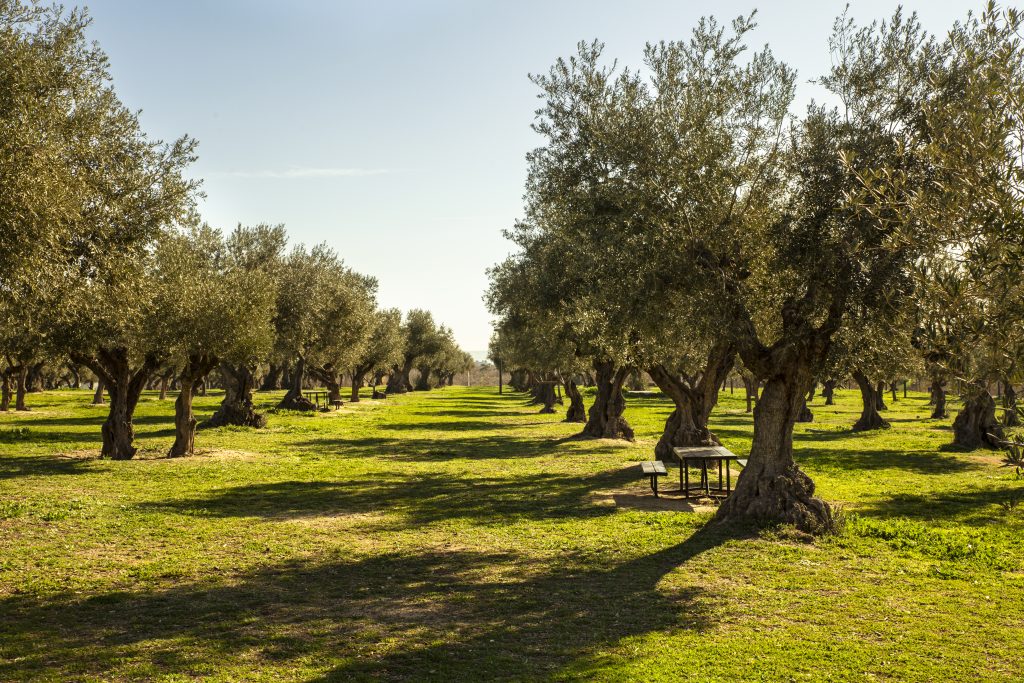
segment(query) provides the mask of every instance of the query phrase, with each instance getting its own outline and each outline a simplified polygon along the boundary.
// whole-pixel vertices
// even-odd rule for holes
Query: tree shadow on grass
[[[0,458],[0,480],[22,477],[82,474],[90,471],[88,463],[92,460],[73,458],[63,458],[52,456],[17,456]]]
[[[583,564],[571,556],[530,562],[511,554],[436,550],[318,561],[296,561],[256,569],[225,582],[197,583],[155,590],[115,592],[83,598],[68,594],[46,597],[14,595],[0,599],[0,635],[5,642],[0,679],[19,680],[45,675],[57,678],[166,676],[203,677],[232,665],[243,671],[292,670],[315,663],[324,681],[358,678],[456,681],[537,678],[551,675],[629,637],[660,631],[707,631],[712,625],[706,607],[714,596],[705,587],[693,586],[669,593],[657,587],[664,575],[728,538],[722,532],[702,530],[686,541],[654,553],[613,564]]]
[[[463,459],[478,460],[535,458],[553,455],[559,451],[562,444],[579,441],[576,434],[561,438],[547,437],[535,438],[531,437],[496,435],[434,437],[422,439],[389,436],[350,438],[332,436],[298,443],[296,446],[339,455],[360,457],[375,456],[386,460],[410,462],[437,462]],[[617,451],[620,446],[602,443],[588,448],[587,454],[610,453]],[[458,434],[455,430],[447,434]]]
[[[983,526],[1005,521],[1005,513],[1000,506],[1015,501],[1019,504],[1024,498],[1024,487],[987,485],[986,487],[952,492],[902,493],[892,495],[884,499],[866,502],[858,505],[858,514],[876,517],[904,517],[925,520],[954,520],[958,523],[974,526]]]
[[[817,449],[804,447],[796,451],[795,455],[799,461],[819,470],[846,471],[865,471],[895,469],[907,470],[919,474],[948,474],[983,469],[985,465],[957,458],[930,450],[906,450],[884,449],[861,450],[849,449]]]
[[[589,503],[588,498],[594,490],[621,487],[640,478],[638,467],[627,467],[584,477],[544,473],[504,478],[492,476],[477,477],[448,474],[382,472],[379,476],[343,481],[290,481],[240,486],[216,491],[205,496],[138,504],[140,509],[168,513],[206,517],[259,517],[277,519],[350,515],[386,511],[391,519],[373,523],[375,529],[407,529],[454,519],[469,519],[487,523],[512,522],[521,519],[592,518],[615,513],[615,508]]]

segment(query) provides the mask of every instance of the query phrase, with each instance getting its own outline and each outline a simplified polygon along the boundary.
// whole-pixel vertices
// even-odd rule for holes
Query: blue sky
[[[196,0],[177,1],[95,0],[87,4],[95,21],[89,33],[109,54],[116,88],[128,107],[143,109],[143,123],[150,134],[170,140],[185,132],[200,140],[200,159],[192,171],[205,180],[204,218],[227,231],[239,223],[285,223],[293,241],[328,242],[355,268],[380,279],[380,305],[427,308],[453,329],[460,344],[468,351],[486,349],[490,318],[480,298],[487,284],[485,269],[508,254],[510,246],[500,234],[521,212],[526,152],[539,142],[529,127],[538,103],[527,73],[545,71],[556,57],[571,54],[577,41],[601,38],[620,63],[637,64],[645,41],[684,38],[702,14],[727,19],[759,7],[755,46],[769,43],[777,55],[799,71],[798,108],[822,93],[808,81],[828,68],[827,36],[845,2],[803,0],[773,3],[666,1],[371,2]],[[981,2],[906,2],[930,31],[941,33]],[[860,23],[891,15],[896,2],[851,1],[851,13]]]

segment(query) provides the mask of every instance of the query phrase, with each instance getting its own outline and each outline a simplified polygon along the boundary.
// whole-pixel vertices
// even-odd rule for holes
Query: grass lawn
[[[840,392],[836,408],[813,404],[816,422],[796,427],[797,457],[826,499],[844,504],[849,520],[845,534],[806,544],[784,530],[752,536],[702,528],[712,513],[671,499],[655,504],[634,463],[649,459],[670,405],[657,398],[630,399],[626,414],[638,433],[637,443],[568,440],[578,429],[494,388],[453,388],[352,405],[332,414],[270,413],[267,429],[218,429],[199,432],[195,458],[164,459],[173,437],[172,404],[147,393],[136,412],[140,457],[127,463],[97,460],[104,407],[90,406],[90,391],[29,395],[30,413],[0,415],[0,680],[497,680],[972,680],[1024,680],[1024,486],[993,452],[957,453],[939,449],[951,438],[948,421],[930,421],[923,394],[890,404],[891,431],[857,435],[848,431],[860,408],[857,392]],[[739,394],[724,394],[712,422],[725,445],[741,455],[749,450],[751,422]],[[196,399],[200,420],[213,412],[218,395]],[[277,395],[258,395],[267,408]]]

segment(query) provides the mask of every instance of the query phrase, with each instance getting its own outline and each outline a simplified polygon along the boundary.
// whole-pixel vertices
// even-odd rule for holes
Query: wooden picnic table
[[[320,406],[320,397],[323,396],[323,407],[326,409],[329,405],[329,392],[317,390],[315,391],[307,391],[303,392],[305,397],[316,405],[319,410]]]
[[[727,449],[721,446],[699,446],[695,447],[674,447],[674,452],[680,463],[680,492],[685,498],[689,498],[691,492],[701,492],[708,497],[717,496],[727,497],[731,492],[731,478],[730,465],[732,461],[737,461],[741,465],[745,465],[744,461]],[[700,471],[700,478],[698,487],[691,487],[689,480],[689,467],[691,463],[696,464]],[[716,488],[710,485],[709,466],[713,468],[717,464],[718,480]]]

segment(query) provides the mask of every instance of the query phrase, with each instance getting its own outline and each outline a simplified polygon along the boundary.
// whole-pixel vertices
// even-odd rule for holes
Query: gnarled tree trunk
[[[572,376],[562,376],[562,380],[565,394],[569,399],[569,406],[566,412],[565,422],[572,422],[585,423],[587,419],[587,415],[583,398]]]
[[[303,396],[303,382],[305,378],[306,367],[306,363],[304,358],[300,356],[297,360],[292,372],[291,383],[285,395],[278,405],[278,408],[305,411],[311,411],[316,410],[316,405]]]
[[[364,383],[364,380],[367,370],[356,368],[353,372],[351,380],[351,385],[350,402],[355,403],[360,401],[359,393]]]
[[[758,383],[753,377],[746,374],[740,374],[744,385],[746,404],[746,412],[751,414],[753,405],[757,398],[757,385]]]
[[[206,427],[216,427],[228,425],[245,426],[260,428],[266,426],[266,417],[255,410],[253,399],[255,384],[254,370],[246,365],[234,365],[227,363],[221,363],[220,372],[225,384],[225,395],[216,413],[202,425]]]
[[[102,456],[117,460],[131,459],[137,451],[133,444],[134,438],[133,415],[142,391],[159,364],[159,358],[154,354],[147,354],[138,370],[132,370],[128,351],[125,347],[100,348],[94,356],[72,353],[72,360],[88,367],[105,382],[110,399],[108,417],[102,427]]]
[[[102,378],[99,378],[96,383],[94,395],[91,403],[95,405],[100,405],[104,404],[104,399],[105,383]]]
[[[537,382],[535,389],[538,402],[542,403],[541,414],[555,414],[554,406],[557,400],[555,390],[555,380],[545,378]]]
[[[853,372],[853,376],[859,387],[862,397],[862,414],[853,427],[853,431],[864,431],[889,428],[889,423],[882,418],[878,411],[879,400],[876,387],[862,371],[858,370]],[[879,383],[879,387],[884,388],[884,384]]]
[[[972,450],[982,447],[999,448],[999,443],[1004,437],[1003,427],[995,417],[995,403],[983,382],[978,381],[965,388],[966,398],[964,405],[953,422],[954,437],[953,444],[963,449]]]
[[[27,363],[23,363],[18,367],[16,385],[15,409],[18,411],[28,411],[25,400],[27,388],[27,381],[29,368]]]
[[[270,363],[269,366],[268,371],[262,382],[261,389],[265,391],[276,390],[281,388],[281,380],[283,372],[283,368],[279,365],[275,363]]]
[[[934,407],[931,416],[932,419],[945,419],[948,415],[946,409],[946,399],[945,382],[934,378],[930,388],[931,402]]]
[[[590,408],[587,422],[581,434],[596,438],[621,438],[632,441],[635,433],[623,417],[625,402],[622,392],[622,385],[629,368],[616,369],[614,363],[609,361],[594,361],[597,391],[594,404]]]
[[[823,382],[822,394],[825,399],[825,406],[834,405],[834,393],[837,382],[835,379],[828,379]]]
[[[672,399],[675,408],[667,419],[663,432],[655,449],[655,455],[662,460],[675,460],[674,447],[709,445],[720,445],[719,439],[708,429],[708,420],[718,398],[718,388],[727,376],[734,363],[735,351],[731,344],[721,343],[713,346],[709,351],[705,365],[699,377],[685,378],[679,373],[673,373],[660,363],[648,368],[648,374],[665,395]]]
[[[884,402],[885,382],[877,382],[875,389],[875,402],[876,410],[881,411],[888,410],[887,406]]]
[[[793,425],[803,406],[810,377],[800,382],[798,369],[768,377],[754,412],[754,436],[747,465],[741,472],[734,491],[719,508],[716,519],[752,521],[756,523],[789,523],[802,530],[813,533],[831,529],[834,523],[831,510],[825,502],[814,496],[814,482],[799,469],[793,459]]]
[[[432,389],[429,379],[430,379],[431,369],[429,365],[416,366],[419,374],[415,387],[415,391],[428,391]]]
[[[814,419],[813,414],[807,404],[807,400],[806,397],[796,418],[796,422],[805,423],[811,423]]]
[[[2,382],[2,386],[0,386],[0,412],[9,412],[11,393],[11,377],[10,368],[4,370],[0,376],[0,382]]]
[[[197,423],[193,410],[193,397],[196,384],[204,378],[216,367],[218,362],[216,358],[207,354],[192,354],[188,359],[179,377],[180,387],[179,394],[175,402],[175,439],[168,453],[169,457],[178,457],[192,455],[194,451],[194,442]]]
[[[1016,391],[1011,381],[1005,381],[1003,384],[1004,388],[1003,399],[1004,416],[1003,417],[1003,424],[1008,427],[1014,427],[1019,426],[1020,422],[1016,405]]]

